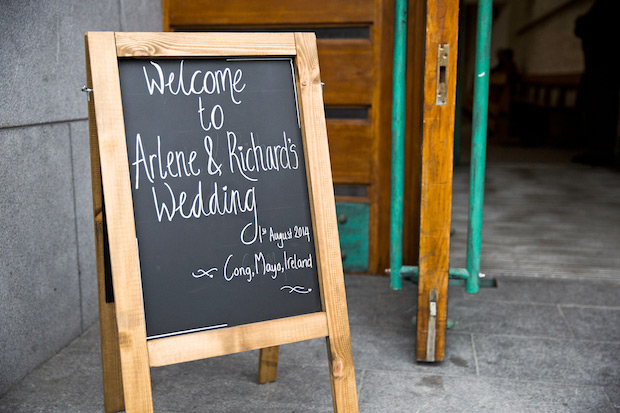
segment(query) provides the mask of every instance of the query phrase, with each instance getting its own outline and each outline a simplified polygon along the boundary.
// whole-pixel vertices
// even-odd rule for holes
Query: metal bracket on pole
[[[90,101],[91,95],[91,94],[93,91],[93,89],[89,88],[85,85],[81,88],[81,91],[87,93],[87,100]]]
[[[431,290],[429,296],[429,305],[428,328],[427,338],[426,355],[426,362],[435,362],[435,344],[436,340],[437,318],[437,298],[438,294],[437,290]]]
[[[447,81],[449,56],[449,44],[438,44],[437,71],[437,76],[436,99],[436,105],[447,105],[447,97],[448,85]]]

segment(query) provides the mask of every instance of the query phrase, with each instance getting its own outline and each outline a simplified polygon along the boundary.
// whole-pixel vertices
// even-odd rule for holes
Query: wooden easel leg
[[[103,378],[104,400],[105,409],[106,413],[118,412],[125,410],[122,376],[121,371],[120,349],[116,325],[114,303],[105,303],[100,310],[101,351],[102,355],[102,368]]]
[[[279,346],[274,346],[261,349],[259,358],[258,381],[261,384],[272,382],[275,382],[277,377],[277,369],[279,353]]]
[[[115,304],[106,297],[112,295],[111,291],[106,292],[106,282],[107,240],[105,234],[105,227],[103,207],[103,197],[99,147],[94,103],[89,94],[88,105],[90,153],[91,159],[91,167],[95,245],[99,309],[102,368],[104,395],[104,404],[106,413],[115,412],[125,410],[118,333],[116,323]],[[88,39],[85,39],[87,83],[87,88],[93,88],[90,64]]]
[[[89,122],[94,213],[102,347],[106,411],[121,410],[123,403],[128,413],[153,412],[153,407],[145,324],[142,302],[142,293],[139,278],[139,263],[132,216],[122,211],[131,211],[131,194],[122,177],[115,172],[125,168],[118,151],[124,146],[122,116],[122,106],[118,76],[118,63],[115,32],[90,32],[86,34],[87,86],[95,91],[89,102]],[[110,297],[110,288],[106,289],[106,273],[111,275],[114,298]],[[106,126],[107,133],[99,137],[97,127],[98,122]],[[107,196],[115,202],[104,203],[102,190],[105,186]],[[102,102],[100,111],[96,113],[94,103],[97,98]],[[109,256],[109,270],[104,262]],[[109,310],[108,305],[113,301],[113,310]],[[109,246],[109,253],[103,250]]]
[[[97,273],[99,308],[100,330],[104,399],[105,413],[117,412],[125,410],[118,331],[116,320],[116,314],[111,283],[106,287],[107,238],[105,234],[101,192],[98,192],[94,198],[95,208],[95,234],[97,265]]]
[[[358,408],[357,391],[353,364],[352,351],[350,343],[350,333],[346,327],[346,334],[339,337],[330,336],[326,338],[329,362],[331,386],[334,411],[336,413],[358,413]]]

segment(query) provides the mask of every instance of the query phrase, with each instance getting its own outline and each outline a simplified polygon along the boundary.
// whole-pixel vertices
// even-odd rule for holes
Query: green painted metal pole
[[[395,24],[393,75],[392,137],[391,194],[390,240],[390,287],[395,290],[401,290],[402,282],[400,272],[402,265],[403,215],[404,173],[404,155],[405,111],[406,68],[407,20],[407,0],[397,0],[395,8]]]
[[[402,278],[419,279],[419,266],[402,266],[401,271]],[[463,268],[449,268],[448,274],[450,279],[468,280],[468,275],[467,270]]]
[[[466,292],[471,293],[477,293],[479,289],[480,259],[481,246],[482,214],[484,195],[484,185],[487,129],[488,101],[489,78],[490,44],[492,17],[492,0],[479,0],[478,8],[474,92],[470,181],[470,194],[468,228],[467,255],[467,269],[469,276],[466,285]]]

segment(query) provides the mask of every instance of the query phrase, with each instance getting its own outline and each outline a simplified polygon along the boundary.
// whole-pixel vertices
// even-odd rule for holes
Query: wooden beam
[[[314,46],[315,38],[314,33],[296,33],[297,59],[297,85],[300,98],[300,113],[302,132],[306,154],[306,167],[315,238],[315,244],[323,310],[327,313],[327,320],[329,335],[327,342],[334,412],[358,412],[358,405],[345,291],[332,182],[330,170],[328,141],[324,114],[322,88],[319,70],[318,54]]]
[[[248,56],[252,57],[261,56],[292,56],[296,54],[293,33],[261,33],[260,37],[252,33],[144,33],[116,32],[116,40],[118,57],[198,57],[235,56],[239,57]]]
[[[444,357],[447,304],[452,188],[453,140],[456,84],[458,21],[459,0],[427,0],[424,84],[422,159],[421,184],[419,272],[416,359],[429,362],[442,361]],[[446,104],[439,104],[437,99],[440,44],[449,46],[448,64],[442,77],[447,86]]]
[[[212,26],[229,27],[233,25],[241,25],[266,27],[279,25],[284,26],[321,26],[339,24],[357,24],[372,22],[372,0],[358,0],[354,2],[325,0],[304,1],[274,0],[267,2],[251,0],[238,0],[225,2],[208,0],[168,0],[169,22],[170,27],[179,29],[198,28],[208,25]]]
[[[370,202],[369,219],[369,273],[381,274],[390,266],[389,247],[390,203],[390,194],[391,118],[393,49],[394,27],[394,0],[374,0],[374,24],[372,28],[373,50],[373,64],[374,70],[372,91],[373,95],[371,112],[372,142],[371,152],[373,156],[370,166],[372,180],[368,190],[368,197],[375,202]]]
[[[408,235],[403,239],[403,263],[407,265],[418,265],[420,212],[421,152],[422,133],[423,97],[424,52],[425,42],[426,0],[409,0],[408,12],[407,65],[407,102],[405,144],[405,173],[404,208],[406,212],[403,217],[403,233]]]
[[[105,412],[115,412],[125,410],[121,371],[120,351],[116,321],[116,314],[114,302],[106,302],[106,265],[105,248],[104,227],[103,192],[100,163],[99,144],[96,123],[94,100],[89,91],[88,105],[90,148],[93,206],[96,263],[99,307],[100,333]],[[87,88],[93,89],[92,81],[88,42],[85,37]]]
[[[117,59],[115,37],[113,32],[88,32],[87,39],[89,54],[93,95],[90,99],[95,99],[95,115],[98,134],[98,144],[101,166],[101,174],[104,197],[108,200],[115,200],[106,205],[107,228],[110,242],[110,256],[114,289],[115,308],[126,411],[131,412],[153,412],[149,365],[146,343],[146,333],[136,240],[125,133]]]
[[[277,367],[279,355],[279,346],[274,346],[272,347],[264,348],[260,350],[259,362],[258,379],[258,383],[262,384],[271,382],[275,382],[277,378]]]
[[[328,332],[325,312],[315,313],[214,330],[173,336],[151,340],[147,343],[151,367],[155,367],[185,362],[274,346],[289,343],[327,336]]]

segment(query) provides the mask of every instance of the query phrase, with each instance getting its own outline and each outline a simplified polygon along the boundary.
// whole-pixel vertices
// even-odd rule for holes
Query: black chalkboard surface
[[[174,59],[159,60],[119,59],[119,68],[147,333],[148,339],[269,320],[321,311],[316,259],[292,59]]]

